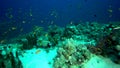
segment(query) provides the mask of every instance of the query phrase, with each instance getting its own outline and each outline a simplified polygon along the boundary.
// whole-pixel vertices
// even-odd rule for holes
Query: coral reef
[[[43,31],[43,28],[41,27],[35,26],[32,32],[31,32],[27,34],[22,37],[19,37],[11,41],[14,41],[14,44],[7,43],[5,44],[0,44],[0,67],[11,68],[22,68],[22,64],[24,64],[20,62],[24,60],[18,60],[21,59],[17,56],[21,56],[21,57],[26,59],[23,54],[27,54],[27,50],[30,50],[34,48],[42,48],[47,51],[45,55],[49,54],[49,53],[51,50],[56,48],[55,53],[57,49],[57,54],[55,58],[54,57],[53,68],[83,68],[85,62],[86,62],[90,59],[92,54],[105,57],[105,58],[109,58],[111,60],[115,63],[120,64],[119,57],[120,59],[120,29],[119,25],[111,24],[99,24],[95,22],[92,23],[88,22],[85,24],[72,24],[68,25],[64,28],[63,28],[56,26],[49,26],[48,29],[49,27],[48,31]],[[35,54],[36,54],[40,53],[40,49],[39,51],[35,52]],[[32,53],[34,53],[33,51]],[[49,64],[51,64],[50,62]],[[44,51],[43,52],[44,54]]]
[[[62,44],[59,43],[59,46],[61,47],[59,47],[57,52],[58,54],[55,59],[54,62],[54,68],[81,68],[82,67],[82,63],[89,59],[91,54],[85,45],[89,44],[89,43],[82,39],[83,40],[75,40],[71,38],[70,39],[66,39],[66,40],[61,42]],[[84,41],[84,44],[80,42],[78,41]]]
[[[108,57],[114,62],[120,64],[120,60],[119,62],[120,58],[119,60],[120,56],[119,54],[120,52],[119,48],[120,42],[119,44],[120,40],[120,36],[119,32],[120,34],[120,29],[117,29],[116,31],[115,27],[110,27],[113,25],[109,25],[111,26],[107,27],[106,31],[109,27],[109,34],[106,35],[101,38],[103,39],[100,39],[96,46],[88,46],[89,49],[92,53],[104,56],[104,57]]]
[[[44,36],[42,36],[38,38],[37,42],[37,46],[40,47],[45,47],[43,48],[48,47],[52,46],[51,42],[49,41],[48,37]]]

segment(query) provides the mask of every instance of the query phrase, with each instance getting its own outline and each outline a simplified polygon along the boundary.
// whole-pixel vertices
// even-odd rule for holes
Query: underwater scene
[[[120,68],[120,0],[0,0],[0,68]]]

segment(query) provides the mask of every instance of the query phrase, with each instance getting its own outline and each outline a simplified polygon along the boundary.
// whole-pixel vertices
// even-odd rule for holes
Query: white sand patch
[[[114,63],[110,60],[109,59],[97,56],[93,56],[88,62],[84,63],[84,64],[83,68],[120,68],[120,65],[118,65]]]
[[[56,49],[48,51],[50,52],[48,54],[44,49],[40,49],[40,53],[39,51],[36,55],[36,51],[39,49],[33,49],[31,50],[27,50],[25,54],[24,53],[24,57],[20,56],[19,57],[22,63],[24,68],[52,68],[53,64],[53,59],[57,54]]]

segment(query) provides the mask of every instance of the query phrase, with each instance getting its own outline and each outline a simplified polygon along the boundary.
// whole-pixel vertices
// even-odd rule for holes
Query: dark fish
[[[97,15],[95,14],[92,16],[97,17]]]
[[[86,2],[89,0],[84,0]]]

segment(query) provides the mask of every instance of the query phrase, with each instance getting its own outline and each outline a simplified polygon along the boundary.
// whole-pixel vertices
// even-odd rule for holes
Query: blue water
[[[76,23],[80,23],[96,21],[100,23],[108,23],[112,21],[120,21],[120,0],[1,0],[0,3],[0,39],[5,39],[15,37],[21,34],[27,33],[31,31],[33,27],[37,25],[37,26],[41,26],[45,28],[46,30],[49,25],[57,25],[63,27],[70,23],[71,22]],[[16,29],[11,29],[14,28]]]

